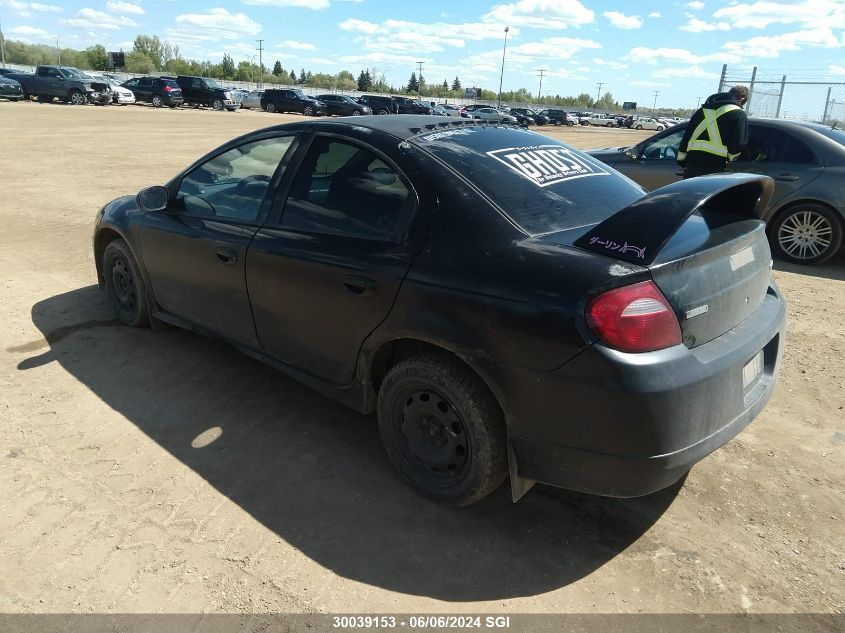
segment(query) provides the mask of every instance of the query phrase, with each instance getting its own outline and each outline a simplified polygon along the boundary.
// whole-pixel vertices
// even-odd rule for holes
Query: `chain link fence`
[[[782,74],[760,71],[757,67],[745,68],[729,68],[726,64],[723,68],[718,92],[726,91],[736,85],[746,85],[750,91],[749,100],[745,107],[750,116],[804,120],[840,126],[845,126],[845,81],[830,80],[819,75],[818,71],[793,71],[789,74]]]

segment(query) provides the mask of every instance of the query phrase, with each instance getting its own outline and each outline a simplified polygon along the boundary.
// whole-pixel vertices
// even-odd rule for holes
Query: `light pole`
[[[61,67],[61,61],[59,43],[59,35],[57,35],[56,38],[57,61],[57,65]]]
[[[422,70],[424,63],[423,61],[416,61],[417,65],[419,68],[419,73],[417,81],[418,81],[418,100],[422,99],[421,98],[421,94],[422,74]]]
[[[503,75],[505,60],[507,40],[507,35],[509,31],[509,26],[505,26],[504,33],[505,33],[504,37],[503,54],[500,76],[500,82],[498,94],[498,107],[501,107],[501,95],[502,91]]]
[[[539,77],[538,99],[538,101],[539,101],[541,97],[542,85],[544,74],[548,71],[545,69],[538,69]]]
[[[255,81],[254,68],[256,55],[255,54],[251,56],[250,61],[250,72],[251,82],[255,85],[255,89],[259,88]]]
[[[6,65],[5,60],[5,40],[4,36],[2,32],[2,23],[0,23],[0,64],[2,64],[2,68],[5,68]]]

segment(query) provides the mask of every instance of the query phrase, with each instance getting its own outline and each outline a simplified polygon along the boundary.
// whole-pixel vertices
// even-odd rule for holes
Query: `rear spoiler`
[[[773,194],[774,182],[770,177],[747,174],[719,174],[679,181],[651,192],[597,225],[573,243],[575,247],[611,256],[630,263],[648,265],[652,263],[666,244],[691,215],[697,212],[716,211],[750,219],[761,219]]]

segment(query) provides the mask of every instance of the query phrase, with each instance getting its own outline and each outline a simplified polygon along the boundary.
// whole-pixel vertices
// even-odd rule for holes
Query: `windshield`
[[[60,70],[68,77],[87,79],[91,78],[80,71],[74,68],[64,67]]]
[[[494,201],[512,221],[531,236],[592,225],[602,221],[641,197],[645,191],[631,180],[588,155],[543,135],[507,127],[446,129],[414,137],[413,142],[449,165]]]
[[[302,99],[308,99],[308,97],[303,93],[301,89],[295,89],[291,91],[299,98]]]
[[[845,146],[845,129],[842,129],[837,126],[836,128],[829,126],[818,124],[804,124],[808,127],[838,143],[841,145]]]

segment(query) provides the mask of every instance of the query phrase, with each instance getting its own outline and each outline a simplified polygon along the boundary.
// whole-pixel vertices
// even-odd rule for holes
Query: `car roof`
[[[490,126],[488,124],[469,119],[462,119],[454,117],[430,115],[364,115],[351,118],[347,120],[334,118],[320,119],[308,122],[309,128],[316,131],[323,127],[347,126],[351,128],[364,128],[385,133],[402,140],[410,138],[422,132],[431,131],[439,129],[453,129],[464,126]],[[290,123],[257,130],[245,136],[277,130],[285,130],[295,127],[302,129],[302,123]]]

